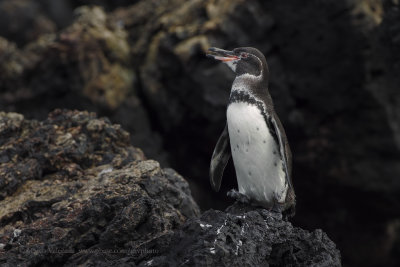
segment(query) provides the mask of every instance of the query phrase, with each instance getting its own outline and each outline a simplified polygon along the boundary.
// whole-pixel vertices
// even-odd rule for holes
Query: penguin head
[[[247,74],[258,77],[264,76],[264,77],[268,76],[268,69],[265,57],[258,49],[250,47],[244,47],[236,48],[231,51],[221,49],[212,47],[207,50],[207,56],[215,59],[221,61],[226,64],[235,72],[237,76]]]

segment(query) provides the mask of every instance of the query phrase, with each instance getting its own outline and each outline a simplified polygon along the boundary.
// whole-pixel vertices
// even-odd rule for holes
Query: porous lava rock
[[[189,218],[199,216],[199,209],[192,197],[186,181],[172,169],[162,169],[158,162],[146,159],[141,150],[131,146],[129,134],[118,125],[112,125],[108,119],[96,117],[94,113],[62,110],[56,110],[49,115],[47,120],[41,122],[26,120],[21,114],[0,112],[0,149],[1,153],[0,174],[0,262],[1,266],[64,264],[81,261],[86,262],[102,256],[104,261],[127,254],[121,251],[139,251],[144,248],[151,249],[151,241],[175,230]],[[131,260],[140,261],[142,254],[136,253]],[[108,252],[96,254],[95,250]]]

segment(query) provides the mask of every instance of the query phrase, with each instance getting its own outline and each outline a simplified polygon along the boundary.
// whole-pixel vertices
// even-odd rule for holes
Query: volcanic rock
[[[0,176],[1,207],[0,214],[0,262],[2,266],[38,265],[68,263],[69,259],[98,258],[97,254],[88,251],[120,249],[135,250],[145,246],[154,239],[176,229],[188,218],[199,215],[199,210],[190,193],[187,182],[172,169],[162,169],[157,161],[146,160],[141,150],[130,146],[129,134],[118,125],[112,125],[106,118],[97,118],[94,113],[56,110],[43,122],[25,120],[21,114],[0,112],[0,149],[1,153]],[[106,253],[104,257],[116,257],[120,258],[120,254]]]
[[[134,144],[144,148],[146,154],[156,158],[163,163],[167,162],[167,157],[162,148],[161,138],[152,128],[148,113],[145,109],[135,87],[137,83],[136,72],[131,66],[130,47],[128,43],[127,36],[122,24],[117,22],[111,22],[102,8],[98,7],[81,7],[75,10],[75,19],[73,23],[57,34],[45,35],[22,48],[18,48],[14,43],[0,37],[0,110],[22,113],[29,118],[45,119],[48,113],[57,108],[81,109],[93,111],[110,117],[114,121],[122,124],[131,134],[131,140]]]

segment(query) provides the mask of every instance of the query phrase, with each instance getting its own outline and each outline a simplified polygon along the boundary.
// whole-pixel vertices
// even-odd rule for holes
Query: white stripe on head
[[[258,82],[262,80],[263,78],[263,69],[261,68],[260,74],[259,75],[255,75],[247,73],[236,76],[236,77],[232,85],[232,87],[231,91],[244,91],[252,96],[257,99],[251,91],[246,88],[246,80],[252,80],[256,82]],[[250,54],[250,56],[252,56],[256,58],[259,62],[261,66],[262,67],[262,61],[257,57]],[[236,66],[235,64],[235,68],[236,70]],[[227,63],[229,62],[224,62]]]
[[[236,68],[238,61],[239,60],[232,60],[228,61],[223,62],[234,72],[236,72]]]
[[[250,54],[248,55],[255,58],[259,61],[260,67],[261,65],[260,74],[258,75],[254,75],[246,73],[238,76],[236,77],[238,78],[244,76],[242,77],[246,77],[257,80],[261,80],[263,75],[263,67],[262,62],[257,56]]]

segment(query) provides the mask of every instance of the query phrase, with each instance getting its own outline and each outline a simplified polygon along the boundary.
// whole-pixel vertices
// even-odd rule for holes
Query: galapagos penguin
[[[212,156],[210,167],[210,179],[212,187],[215,191],[219,191],[224,170],[232,154],[237,179],[239,192],[232,190],[227,194],[242,202],[246,202],[279,212],[285,212],[289,216],[294,216],[295,196],[291,174],[292,164],[291,152],[285,132],[275,110],[268,88],[269,70],[264,56],[257,48],[247,47],[242,47],[229,51],[212,47],[207,52],[207,56],[227,64],[235,72],[236,76],[233,82],[226,114],[227,118],[227,123],[217,143]]]

